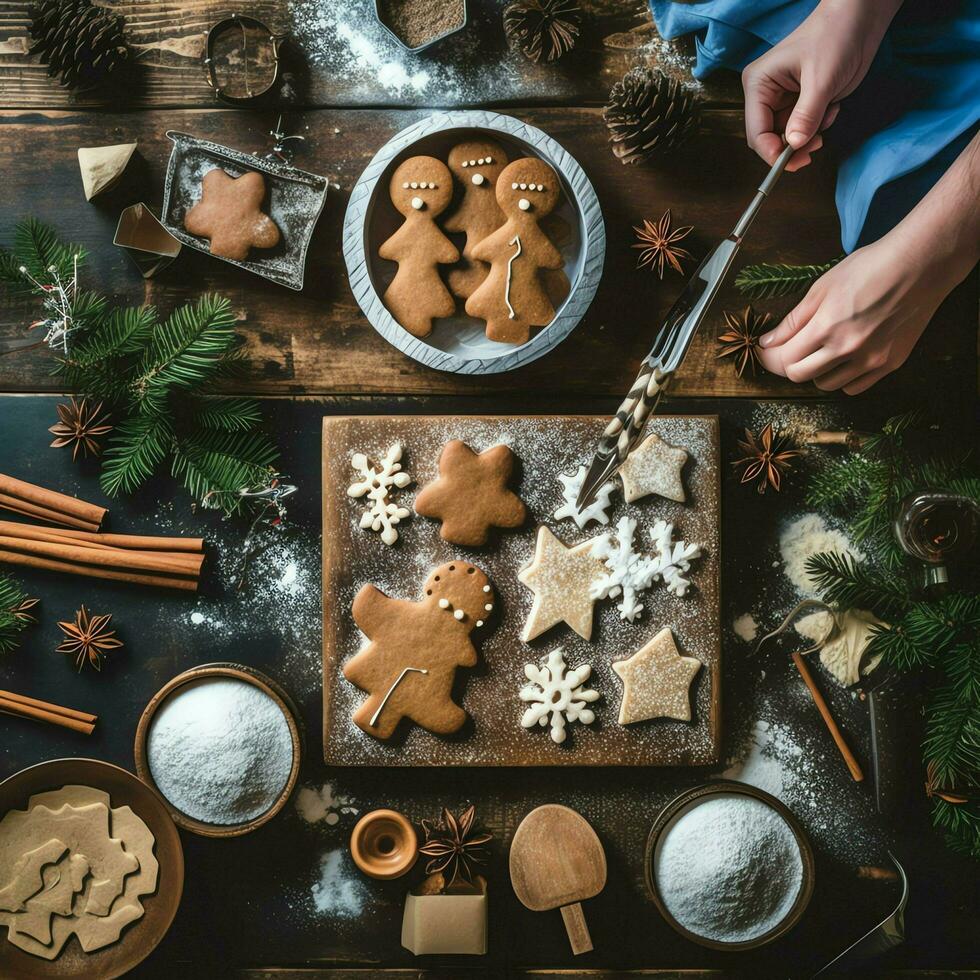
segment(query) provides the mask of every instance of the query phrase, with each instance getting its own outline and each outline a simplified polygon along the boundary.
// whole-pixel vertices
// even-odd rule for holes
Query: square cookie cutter
[[[233,149],[177,131],[168,131],[166,135],[174,144],[166,173],[162,214],[162,224],[179,242],[211,255],[209,239],[186,232],[183,223],[186,213],[199,199],[203,175],[217,167],[236,178],[252,170],[266,177],[267,193],[264,209],[281,231],[281,241],[273,249],[253,251],[247,259],[239,261],[218,256],[214,257],[296,291],[303,290],[307,254],[313,231],[325,204],[328,186],[327,178],[295,168],[284,162]]]

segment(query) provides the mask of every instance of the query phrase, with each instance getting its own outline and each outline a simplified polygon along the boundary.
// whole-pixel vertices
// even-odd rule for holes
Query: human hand
[[[895,233],[854,252],[822,276],[776,328],[760,337],[760,360],[766,369],[796,382],[812,382],[823,391],[842,390],[852,395],[861,393],[903,364],[953,284],[943,272],[923,262]]]
[[[786,169],[793,172],[810,163],[811,155],[824,143],[820,133],[832,124],[838,113],[841,99],[853,92],[864,78],[893,16],[902,0],[823,0],[796,30],[743,70],[742,79],[745,102],[745,124],[747,143],[771,166],[784,147],[783,139],[797,150]]]

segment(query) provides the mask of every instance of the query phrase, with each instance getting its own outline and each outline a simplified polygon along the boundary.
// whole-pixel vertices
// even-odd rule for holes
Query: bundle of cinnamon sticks
[[[197,591],[203,559],[203,539],[100,533],[100,528],[107,512],[105,508],[0,473],[0,508],[59,526],[53,527],[0,520],[0,563],[53,570],[95,578],[123,581],[152,586]]]
[[[0,713],[8,714],[56,725],[88,735],[92,734],[97,720],[97,716],[0,689]]]

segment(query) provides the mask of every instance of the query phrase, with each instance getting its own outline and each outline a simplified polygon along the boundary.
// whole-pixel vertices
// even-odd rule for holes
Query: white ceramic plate
[[[577,325],[593,299],[602,271],[605,249],[605,229],[598,200],[589,179],[568,152],[544,132],[513,117],[483,110],[461,110],[436,113],[399,132],[377,152],[352,190],[344,222],[344,254],[353,295],[371,324],[384,338],[408,356],[435,369],[462,374],[492,374],[511,370],[540,357],[557,346]],[[377,255],[377,246],[395,231],[402,219],[388,198],[389,175],[404,159],[417,155],[430,155],[445,160],[452,146],[476,135],[488,133],[503,146],[511,160],[524,156],[537,156],[552,166],[561,178],[565,195],[554,214],[568,226],[567,240],[560,243],[571,288],[552,322],[532,336],[526,344],[516,346],[486,339],[483,322],[464,314],[436,321],[432,334],[421,340],[401,327],[385,307],[381,298],[397,267]]]

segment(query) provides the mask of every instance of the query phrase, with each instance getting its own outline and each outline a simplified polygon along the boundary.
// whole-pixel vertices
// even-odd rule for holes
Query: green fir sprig
[[[20,633],[36,621],[29,611],[38,601],[29,597],[22,590],[16,581],[7,574],[0,572],[0,655],[10,654],[19,645]]]
[[[869,609],[888,624],[874,627],[865,653],[901,671],[927,670],[934,685],[925,707],[926,730],[922,748],[924,763],[935,786],[949,790],[932,794],[933,819],[953,848],[980,859],[980,598],[975,589],[948,593],[936,598],[920,595],[912,588],[908,560],[895,541],[892,526],[902,498],[914,490],[944,490],[980,500],[980,478],[973,472],[971,454],[952,444],[938,427],[929,424],[921,409],[888,420],[881,432],[867,439],[859,452],[828,463],[811,481],[808,498],[812,506],[846,515],[853,538],[871,557],[860,564],[849,557],[831,553],[812,556],[806,564],[823,599],[836,607]],[[954,802],[958,790],[965,795],[964,802]]]
[[[275,445],[262,428],[262,413],[256,400],[240,396],[221,396],[215,389],[240,367],[241,343],[235,329],[236,319],[228,299],[207,294],[197,302],[176,308],[162,321],[156,309],[148,306],[111,308],[103,296],[69,289],[71,329],[64,345],[57,348],[55,372],[69,388],[104,402],[115,423],[102,457],[101,485],[109,497],[136,491],[169,461],[169,470],[203,506],[234,513],[242,509],[241,488],[267,482],[278,455]],[[84,249],[60,241],[53,230],[31,217],[16,228],[13,251],[0,251],[0,281],[47,296],[51,282],[70,282],[84,257]]]
[[[741,269],[735,279],[735,286],[745,295],[754,299],[764,299],[804,292],[819,278],[844,258],[840,256],[825,263],[798,265],[765,263],[747,266]]]

